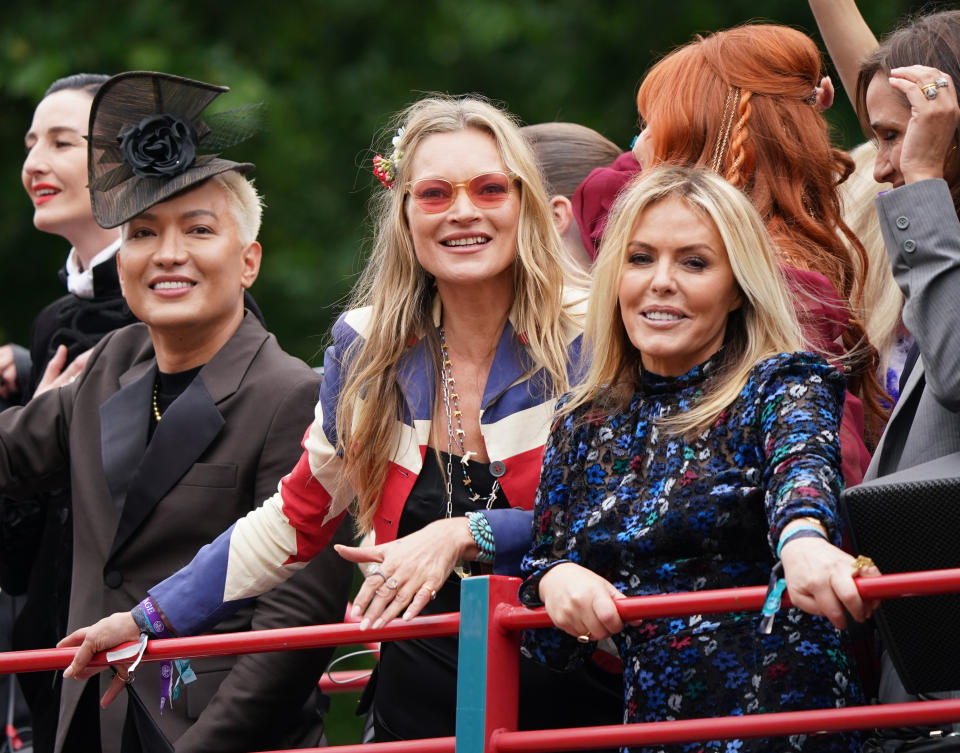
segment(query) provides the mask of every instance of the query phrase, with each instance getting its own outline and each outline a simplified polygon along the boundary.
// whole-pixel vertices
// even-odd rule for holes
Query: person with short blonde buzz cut
[[[75,380],[0,415],[0,491],[16,496],[70,483],[74,516],[73,579],[67,630],[75,631],[106,613],[133,607],[144,589],[169,573],[271,493],[299,451],[303,423],[309,420],[321,379],[309,366],[284,352],[245,304],[245,293],[258,277],[263,252],[257,239],[262,202],[245,174],[253,166],[205,153],[202,135],[212,131],[202,111],[225,88],[162,73],[130,72],[108,79],[95,96],[91,110],[88,163],[93,215],[103,227],[123,227],[116,267],[124,299],[141,322],[105,336]],[[323,745],[323,719],[317,705],[317,681],[331,655],[331,650],[205,659],[140,669],[151,677],[132,686],[126,671],[83,682],[64,680],[54,753],[114,753],[133,749],[205,753]],[[350,566],[330,551],[269,594],[247,601],[215,629],[226,632],[342,621],[350,583]],[[119,702],[101,710],[98,700],[104,691]],[[351,530],[347,523],[335,540],[349,542]],[[143,629],[162,630],[162,623],[154,620]],[[80,643],[68,636],[60,645]]]

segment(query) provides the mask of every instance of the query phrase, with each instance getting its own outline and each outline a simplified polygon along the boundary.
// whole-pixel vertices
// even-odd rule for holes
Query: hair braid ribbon
[[[747,144],[750,133],[747,124],[753,111],[750,102],[753,93],[748,90],[740,90],[741,92],[736,108],[737,112],[737,119],[730,145],[730,152],[733,162],[724,177],[735,187],[743,188],[747,181],[745,176],[751,172],[753,159]]]
[[[722,174],[721,169],[724,163],[730,134],[741,97],[741,91],[739,87],[728,86],[728,90],[721,121],[721,127],[717,134],[711,166],[713,171]]]

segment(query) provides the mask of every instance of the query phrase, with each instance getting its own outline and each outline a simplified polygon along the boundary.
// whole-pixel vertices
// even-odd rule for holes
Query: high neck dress
[[[843,376],[813,354],[780,354],[756,365],[739,395],[710,428],[690,440],[666,432],[660,420],[689,409],[710,386],[716,363],[709,361],[674,379],[643,372],[640,389],[621,413],[575,411],[557,422],[548,441],[534,515],[534,547],[525,559],[521,600],[529,606],[540,605],[538,582],[551,567],[571,561],[594,570],[628,596],[767,584],[775,559],[775,543],[787,522],[807,515],[822,521],[834,543],[840,543],[836,504],[841,487],[838,433],[844,388]],[[827,620],[792,608],[779,610],[769,636],[758,632],[759,613],[708,614],[682,618],[646,620],[614,636],[624,664],[625,721],[639,722],[845,706],[863,702],[839,633]],[[637,751],[858,751],[856,736],[718,741]],[[558,668],[572,667],[596,644],[580,645],[558,630],[528,632],[523,651]]]

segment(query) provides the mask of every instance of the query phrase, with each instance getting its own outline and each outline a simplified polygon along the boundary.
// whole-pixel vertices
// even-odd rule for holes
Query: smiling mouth
[[[187,281],[162,281],[150,285],[150,288],[154,290],[173,290],[191,288],[196,285],[196,283]]]
[[[44,187],[35,190],[32,192],[34,205],[38,206],[43,205],[51,200],[61,192],[61,190],[53,187]]]
[[[490,238],[486,236],[474,236],[470,237],[441,241],[441,245],[449,247],[458,247],[484,244],[490,242]]]
[[[653,321],[677,321],[686,318],[683,314],[661,311],[650,311],[642,313],[642,316],[647,319]]]

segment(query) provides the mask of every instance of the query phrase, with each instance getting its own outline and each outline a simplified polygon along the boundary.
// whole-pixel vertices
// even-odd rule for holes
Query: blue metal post
[[[458,666],[456,737],[456,753],[487,753],[490,736],[495,729],[517,730],[518,689],[519,634],[505,632],[495,621],[495,610],[499,604],[516,604],[520,579],[498,576],[468,577],[461,584],[461,611]]]

